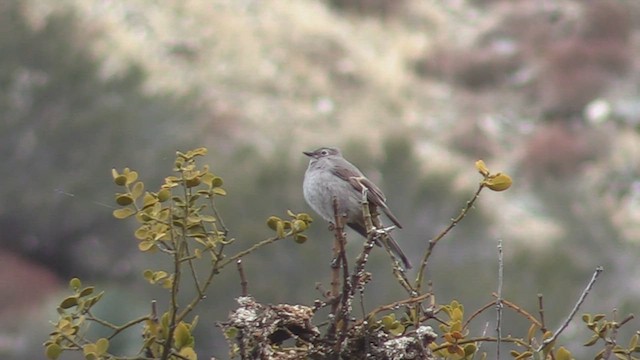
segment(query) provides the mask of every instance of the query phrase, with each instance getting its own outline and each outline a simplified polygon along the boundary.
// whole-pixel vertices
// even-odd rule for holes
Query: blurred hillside
[[[339,145],[347,157],[382,187],[405,228],[395,236],[416,263],[430,238],[449,222],[471,196],[478,178],[472,163],[482,157],[492,169],[507,171],[514,179],[514,187],[505,193],[483,194],[476,209],[439,246],[428,275],[442,304],[456,297],[470,310],[489,301],[497,284],[496,245],[499,238],[505,242],[505,297],[536,310],[536,293],[544,293],[548,318],[561,322],[597,264],[606,268],[584,310],[609,313],[616,306],[622,315],[640,309],[640,87],[640,3],[631,0],[541,1],[301,0],[297,1],[193,0],[158,2],[139,0],[8,0],[0,3],[0,147],[2,151],[0,201],[0,261],[21,271],[0,273],[0,291],[4,294],[0,335],[0,356],[4,359],[40,358],[46,321],[54,311],[42,289],[60,289],[70,276],[79,276],[117,294],[128,294],[131,313],[147,312],[143,299],[158,295],[141,283],[140,272],[154,260],[137,252],[131,226],[113,219],[112,167],[135,167],[149,186],[157,186],[170,171],[175,150],[207,146],[212,170],[225,179],[228,197],[219,201],[222,213],[239,249],[268,237],[265,218],[287,211],[310,211],[302,197],[301,184],[306,162],[301,152],[322,145]],[[251,291],[261,302],[310,302],[317,297],[315,282],[329,282],[330,236],[319,217],[306,244],[281,243],[244,261]],[[200,321],[197,348],[202,357],[225,357],[226,349],[212,320],[224,319],[240,289],[235,273],[227,275],[216,289]],[[375,277],[369,296],[380,304],[402,296],[392,281],[386,256],[375,250],[370,265]],[[585,335],[572,327],[565,337],[575,342],[574,355],[579,356]],[[34,296],[44,301],[18,313],[12,310]],[[121,313],[122,300],[115,296],[106,312]],[[35,274],[47,284],[28,280],[15,274]],[[354,255],[361,241],[351,234]],[[523,330],[513,321],[506,332]]]

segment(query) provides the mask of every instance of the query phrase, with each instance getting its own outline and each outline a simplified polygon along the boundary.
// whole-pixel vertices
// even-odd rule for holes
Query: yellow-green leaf
[[[477,351],[477,346],[474,344],[468,344],[464,346],[464,350],[465,356],[470,356],[476,353]]]
[[[403,325],[398,322],[399,323],[395,323],[389,330],[388,328],[389,333],[390,333],[395,336],[399,336],[403,334],[405,330],[405,329],[404,325]]]
[[[83,289],[82,290],[79,295],[81,297],[87,296],[93,293],[95,288],[93,287],[87,287]]]
[[[555,358],[557,360],[570,360],[572,359],[571,354],[566,348],[562,347],[561,347],[557,350]]]
[[[105,354],[109,346],[109,340],[105,338],[100,338],[100,339],[96,341],[95,346],[96,344],[96,352],[98,355],[102,355]]]
[[[70,280],[69,285],[71,289],[75,290],[79,289],[82,285],[81,281],[79,278],[75,277]]]
[[[215,195],[224,196],[228,195],[227,194],[227,193],[224,189],[217,187],[212,190]]]
[[[511,177],[506,174],[502,173],[498,173],[490,176],[482,183],[490,189],[494,191],[503,191],[508,189],[512,185],[512,181]]]
[[[192,347],[184,347],[186,348],[182,348],[179,352],[179,356],[180,355],[184,358],[191,360],[197,360],[197,355],[193,349]]]
[[[279,217],[274,216],[270,216],[267,220],[267,223],[268,227],[275,231],[278,227],[278,223],[282,221],[281,220]]]
[[[127,182],[127,177],[123,175],[118,175],[113,178],[113,182],[117,185],[120,186],[124,186]],[[113,169],[114,172],[117,169]]]
[[[522,360],[529,359],[533,357],[533,353],[530,351],[526,351],[520,354],[514,351],[512,351],[511,354],[515,359],[513,360]],[[514,353],[517,354],[519,355],[514,355]]]
[[[68,309],[78,304],[78,300],[77,296],[73,295],[75,296],[70,296],[66,298],[60,303],[59,307],[63,309]]]
[[[485,162],[482,160],[477,160],[475,164],[476,169],[477,169],[480,174],[486,177],[487,176],[491,173],[490,172],[486,166]]]
[[[142,240],[147,239],[149,236],[149,228],[146,226],[144,225],[140,227],[135,231],[134,235],[137,239]]]
[[[583,344],[584,346],[588,347],[593,345],[598,341],[599,337],[598,335],[593,335],[587,342]]]
[[[134,200],[129,194],[118,194],[116,197],[116,203],[121,206],[126,206],[131,204],[135,201]]]
[[[307,225],[304,221],[300,220],[294,220],[292,223],[292,227],[294,232],[302,232],[307,229]]]
[[[134,214],[135,214],[135,210],[131,208],[121,208],[113,211],[113,216],[116,218],[120,219],[124,219]]]
[[[527,337],[527,342],[530,344],[535,335],[536,332],[539,328],[537,324],[536,323],[532,323],[528,330]]]
[[[145,240],[143,241],[141,241],[138,245],[139,250],[143,252],[145,252],[151,250],[155,248],[155,244],[153,241],[149,241]]]
[[[136,199],[142,195],[144,191],[144,186],[143,182],[140,181],[135,183],[131,191],[131,196],[135,199]]]
[[[124,172],[126,177],[126,184],[129,185],[136,181],[138,177],[138,173],[134,171],[129,171],[128,167],[127,169],[126,167]]]
[[[58,358],[61,354],[63,350],[62,350],[61,346],[55,343],[48,345],[45,350],[45,354],[48,359],[54,360]]]
[[[186,345],[190,343],[191,334],[189,329],[184,322],[180,322],[176,327],[174,335],[175,335],[175,340],[176,348],[181,349]]]
[[[85,355],[85,359],[95,359],[97,356],[96,346],[94,343],[90,343],[83,346],[83,354]]]
[[[150,193],[148,192],[147,191],[143,197],[143,208],[146,209],[154,205],[158,202],[158,199]]]
[[[163,202],[167,201],[170,197],[171,195],[171,191],[168,189],[161,189],[158,193],[157,195],[158,201]]]
[[[230,327],[225,330],[224,334],[227,339],[235,339],[238,334],[238,329],[235,327]]]
[[[276,225],[276,233],[279,239],[280,238],[284,238],[285,236],[284,222],[283,221],[279,221]]]

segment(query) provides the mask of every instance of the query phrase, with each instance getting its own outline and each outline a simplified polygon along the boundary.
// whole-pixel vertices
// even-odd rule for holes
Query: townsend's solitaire
[[[347,225],[361,235],[366,238],[367,232],[362,209],[362,192],[366,187],[369,207],[372,214],[377,214],[377,209],[381,209],[398,228],[402,228],[398,220],[392,213],[387,205],[385,196],[377,186],[364,176],[358,168],[343,158],[339,148],[323,147],[311,152],[302,152],[311,158],[303,182],[303,190],[305,199],[312,209],[327,221],[334,223],[333,197],[337,199],[338,215],[345,216]],[[391,236],[387,234],[389,247],[400,258],[407,269],[412,268],[411,264],[399,246]],[[374,219],[374,224],[380,222]]]

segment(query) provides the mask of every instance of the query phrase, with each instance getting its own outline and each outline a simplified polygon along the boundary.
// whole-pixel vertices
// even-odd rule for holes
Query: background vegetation
[[[483,197],[472,215],[441,244],[428,275],[443,302],[456,297],[470,310],[488,301],[496,284],[496,242],[502,238],[506,252],[504,296],[535,310],[538,292],[544,292],[549,318],[561,319],[597,264],[606,269],[584,309],[588,311],[629,313],[640,308],[639,232],[640,228],[639,99],[640,7],[635,1],[613,0],[536,2],[492,1],[429,2],[416,0],[394,1],[186,1],[158,3],[149,1],[11,0],[0,2],[0,147],[2,151],[0,199],[0,355],[7,359],[38,358],[55,305],[46,302],[74,275],[109,288],[103,311],[114,319],[147,307],[141,300],[154,292],[133,282],[143,269],[156,266],[137,253],[131,231],[111,218],[114,191],[109,169],[130,166],[145,174],[148,187],[158,187],[176,150],[207,146],[212,169],[227,180],[226,188],[235,196],[219,204],[237,242],[251,243],[264,238],[264,218],[285,210],[310,211],[302,199],[301,184],[306,162],[300,151],[323,145],[337,145],[386,191],[390,205],[405,227],[396,237],[408,253],[418,254],[464,203],[477,180],[472,164],[478,157],[510,172],[516,184],[506,195]],[[315,281],[327,282],[332,234],[317,220],[309,230],[310,241],[302,246],[277,246],[265,249],[244,264],[254,297],[263,302],[309,302],[316,298]],[[198,354],[224,356],[226,346],[212,320],[224,319],[240,289],[237,279],[227,277],[212,290],[198,329]],[[375,252],[370,265],[377,270],[369,297],[383,303],[397,298],[401,289],[384,286],[392,280],[385,256]],[[583,339],[575,326],[564,335],[568,339]],[[570,349],[579,357],[580,342]],[[523,324],[505,322],[515,329]]]

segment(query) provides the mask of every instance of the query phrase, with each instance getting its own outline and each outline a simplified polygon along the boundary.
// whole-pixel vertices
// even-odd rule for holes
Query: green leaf
[[[48,345],[45,350],[45,354],[48,359],[54,360],[58,358],[61,354],[63,350],[60,345],[54,343],[49,345]]]
[[[155,244],[153,241],[143,240],[138,245],[139,250],[143,252],[149,251],[155,248]]]
[[[134,201],[134,199],[128,194],[117,194],[116,197],[116,203],[121,206],[126,206],[131,205]]]
[[[268,227],[275,231],[278,229],[278,223],[282,221],[279,217],[274,216],[270,216],[267,220],[267,223]]]
[[[535,334],[539,328],[537,324],[533,322],[529,328],[527,335],[527,339],[528,343],[531,343],[532,339],[534,338]]]
[[[140,181],[135,183],[132,190],[131,191],[131,196],[135,199],[136,199],[142,195],[144,191],[144,186],[143,182]]]
[[[157,195],[158,201],[163,202],[168,201],[171,196],[171,191],[168,189],[161,189],[158,193]]]
[[[307,225],[304,221],[300,220],[294,220],[292,223],[292,227],[294,232],[302,232],[306,230],[307,229]]]
[[[105,354],[109,346],[109,340],[105,338],[100,338],[100,339],[96,341],[96,352],[98,355],[102,355]]]
[[[190,343],[191,334],[189,329],[184,322],[180,322],[176,327],[174,334],[175,338],[175,345],[177,349],[181,349]]]
[[[468,344],[464,346],[464,350],[465,356],[470,356],[476,353],[478,349],[476,345],[474,344]]]
[[[388,330],[389,332],[390,333],[395,336],[399,336],[403,334],[405,330],[405,328],[403,324],[397,323],[398,324],[392,327],[392,328]]]
[[[572,359],[571,354],[566,348],[562,347],[561,347],[557,350],[555,359],[558,360],[570,360]]]
[[[209,215],[200,215],[200,220],[205,222],[209,222],[212,223],[217,221],[216,217]]]
[[[594,345],[598,340],[600,338],[596,335],[593,335],[590,339],[590,340],[583,344],[583,345],[587,347],[590,346]]]
[[[143,198],[143,208],[146,209],[153,205],[155,205],[159,200],[149,192],[146,192]]]
[[[215,176],[211,179],[211,187],[215,188],[219,187],[223,185],[223,179],[219,177]]]
[[[134,235],[137,239],[142,240],[147,239],[149,236],[149,230],[148,226],[144,225],[143,225],[137,229],[134,234]]]
[[[129,185],[136,181],[138,177],[138,173],[134,171],[131,171],[127,168],[125,168],[124,173],[126,177],[126,185]]]
[[[184,347],[186,348],[182,348],[179,352],[179,355],[189,360],[197,360],[197,355],[193,349],[192,347]]]
[[[515,359],[513,360],[523,360],[528,359],[533,357],[533,353],[530,351],[526,351],[520,354],[514,351],[512,351],[511,354]],[[518,355],[515,355],[516,354]]]
[[[390,328],[395,321],[396,321],[395,316],[395,314],[391,314],[385,316],[381,318],[382,323],[385,328]]]
[[[68,309],[70,308],[78,305],[78,300],[77,296],[73,295],[75,296],[70,296],[66,298],[60,303],[59,307],[63,309]]]
[[[82,285],[81,281],[79,278],[75,277],[71,279],[69,283],[70,288],[75,291],[79,289]]]
[[[278,223],[277,221],[276,235],[277,233],[278,238],[284,238],[285,236],[284,223],[283,221],[279,221]]]
[[[113,211],[113,216],[118,219],[124,219],[134,214],[135,214],[135,210],[131,208],[120,208],[122,209],[117,209]]]
[[[227,193],[224,189],[217,187],[212,190],[214,194],[221,196],[226,196],[227,194]]]
[[[631,349],[635,349],[638,347],[638,343],[640,340],[640,336],[637,332],[630,340],[629,347],[627,348]]]
[[[82,297],[87,296],[93,293],[95,288],[93,287],[86,287],[80,292],[79,296]]]
[[[294,239],[295,242],[299,244],[303,244],[304,243],[308,240],[307,236],[302,234],[295,234]]]

